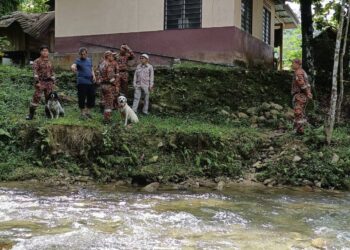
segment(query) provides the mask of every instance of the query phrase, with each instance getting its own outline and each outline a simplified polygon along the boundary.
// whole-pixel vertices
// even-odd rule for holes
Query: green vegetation
[[[324,145],[324,138],[321,128],[308,129],[305,137],[297,137],[291,133],[290,111],[286,105],[290,102],[289,90],[290,74],[270,71],[254,71],[208,66],[178,65],[171,69],[157,69],[156,74],[156,88],[152,96],[152,116],[140,116],[140,123],[129,127],[123,127],[120,115],[115,112],[112,125],[103,125],[102,117],[97,108],[93,113],[93,120],[84,121],[79,119],[79,111],[77,107],[74,74],[63,72],[59,73],[58,91],[66,111],[66,116],[56,120],[47,120],[44,116],[43,104],[37,111],[36,119],[28,122],[24,120],[33,91],[31,70],[0,66],[0,181],[35,179],[41,180],[50,178],[76,180],[73,178],[91,178],[101,182],[109,182],[115,180],[130,180],[140,183],[158,181],[163,183],[184,181],[189,178],[203,177],[213,179],[224,176],[237,180],[246,177],[248,172],[259,181],[272,185],[282,184],[291,185],[316,185],[328,188],[347,188],[349,184],[350,165],[349,150],[350,143],[349,128],[344,127],[336,129],[334,146],[329,147]],[[317,124],[317,119],[313,119],[313,124]]]
[[[293,29],[287,30],[284,31],[283,48],[284,53],[283,58],[283,64],[285,69],[290,69],[291,65],[291,61],[296,58],[302,58],[302,40],[301,29],[300,24],[297,29]]]

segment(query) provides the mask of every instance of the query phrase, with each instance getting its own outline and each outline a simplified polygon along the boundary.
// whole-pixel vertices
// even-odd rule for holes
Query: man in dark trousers
[[[77,74],[77,83],[78,97],[79,107],[81,111],[81,119],[92,119],[90,111],[95,105],[95,88],[94,84],[96,80],[95,74],[93,69],[92,60],[88,56],[88,52],[86,48],[83,47],[79,49],[79,54],[80,58],[76,59],[75,63],[71,67],[72,71]]]
[[[42,93],[44,92],[46,104],[49,98],[49,95],[53,90],[55,82],[55,77],[53,65],[49,59],[49,46],[43,45],[40,49],[40,57],[35,60],[33,64],[33,68],[35,83],[35,91],[32,100],[30,104],[29,113],[26,118],[28,120],[32,120],[34,117],[36,109],[39,105],[41,98]],[[45,106],[45,110],[47,113],[47,109]]]

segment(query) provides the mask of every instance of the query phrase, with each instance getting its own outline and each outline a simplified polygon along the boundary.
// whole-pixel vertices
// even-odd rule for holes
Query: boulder
[[[292,110],[288,110],[288,111],[284,113],[284,117],[288,120],[293,120],[294,118],[294,111]]]
[[[238,115],[239,118],[242,119],[247,119],[249,116],[246,114],[242,112],[239,112]]]
[[[217,185],[216,189],[220,191],[222,191],[223,190],[225,186],[225,182],[224,181],[220,181]]]
[[[228,111],[224,110],[222,110],[221,109],[220,114],[226,116],[231,116],[231,115]]]
[[[263,167],[263,165],[261,161],[256,162],[254,165],[253,163],[253,167],[259,169]]]
[[[265,102],[263,104],[262,102],[261,109],[263,111],[268,111],[271,107],[271,105]]]
[[[294,156],[293,161],[294,162],[298,162],[302,160],[303,159],[299,156],[298,155]]]
[[[265,112],[264,115],[267,119],[272,117],[272,114],[269,112]]]
[[[325,239],[319,238],[315,238],[317,239],[313,239],[311,243],[312,246],[318,249],[326,249],[326,243]]]
[[[271,178],[264,180],[263,184],[266,185],[267,185],[271,183],[275,182],[275,180]]]
[[[265,122],[266,120],[267,119],[263,116],[261,116],[258,118],[259,122]]]
[[[273,109],[271,110],[270,111],[271,115],[276,116],[280,115],[280,111]]]
[[[149,159],[149,163],[156,163],[158,160],[159,156],[156,155],[154,156]]]
[[[160,185],[158,182],[153,182],[155,183],[152,183],[148,185],[143,188],[142,187],[142,191],[149,192],[153,192],[157,191]]]
[[[340,158],[337,154],[334,153],[332,159],[331,163],[334,164],[338,163],[338,162]]]
[[[252,107],[248,109],[247,108],[247,113],[250,115],[256,115],[257,113],[257,108],[256,107]]]
[[[257,116],[253,115],[250,119],[250,120],[252,124],[256,124],[258,122],[259,118]]]
[[[284,108],[280,105],[275,103],[270,103],[271,108],[276,109],[274,110],[282,111],[283,109]]]
[[[198,181],[200,186],[208,188],[215,188],[216,186],[216,185],[212,180],[206,179],[201,179],[199,180]]]

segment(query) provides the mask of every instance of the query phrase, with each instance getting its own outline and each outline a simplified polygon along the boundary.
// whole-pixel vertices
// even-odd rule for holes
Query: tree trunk
[[[302,42],[302,56],[303,68],[307,73],[309,77],[309,82],[311,86],[313,91],[315,91],[314,59],[313,54],[313,50],[311,46],[311,41],[313,38],[313,34],[314,30],[313,27],[312,4],[312,0],[300,0],[301,20]]]
[[[339,122],[341,115],[341,108],[343,100],[344,92],[344,57],[346,53],[346,49],[347,43],[348,32],[350,20],[350,0],[348,0],[348,4],[347,13],[348,13],[346,23],[345,33],[343,41],[343,46],[342,51],[339,62],[339,82],[340,84],[339,97],[337,105],[336,117],[337,122]]]
[[[326,139],[328,144],[332,143],[331,142],[334,128],[335,120],[336,109],[337,99],[337,80],[339,61],[339,55],[341,44],[341,40],[343,31],[344,17],[345,15],[344,10],[345,0],[342,0],[341,14],[341,18],[337,34],[335,50],[334,57],[334,63],[332,81],[332,87],[330,105],[328,116],[326,119],[325,128]]]

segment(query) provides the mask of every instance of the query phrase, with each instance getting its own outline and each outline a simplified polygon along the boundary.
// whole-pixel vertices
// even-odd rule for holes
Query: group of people
[[[92,61],[88,56],[88,49],[83,47],[79,49],[79,58],[72,64],[71,69],[77,76],[77,84],[78,102],[82,119],[92,119],[91,110],[95,105],[96,85],[99,85],[101,90],[101,99],[100,104],[103,110],[104,123],[109,123],[111,120],[112,111],[118,108],[117,98],[121,95],[127,96],[128,92],[128,83],[129,79],[128,64],[129,60],[134,59],[135,55],[128,45],[124,44],[120,48],[120,52],[116,53],[110,50],[106,51],[97,68],[97,72],[95,73]],[[50,94],[53,90],[56,81],[52,63],[49,59],[49,48],[43,45],[40,49],[40,57],[34,61],[33,66],[35,85],[35,92],[31,102],[27,119],[31,121],[34,117],[36,108],[39,104],[43,92],[47,103]],[[137,113],[139,102],[143,91],[145,98],[142,113],[147,115],[149,106],[149,97],[154,85],[154,72],[153,67],[149,62],[149,56],[143,53],[140,57],[140,62],[136,68],[133,81],[134,93],[134,98],[132,108],[135,113]],[[46,113],[48,113],[47,107],[45,106]]]
[[[88,56],[88,50],[85,48],[79,48],[79,57],[70,68],[77,74],[77,87],[79,107],[81,111],[81,117],[86,120],[91,118],[90,110],[95,106],[95,84],[100,85],[101,91],[101,102],[100,104],[103,108],[104,121],[108,124],[111,120],[111,115],[113,110],[118,108],[117,98],[121,95],[127,96],[128,92],[128,61],[134,59],[135,55],[128,45],[122,44],[118,54],[110,50],[106,51],[97,68],[97,75],[95,73],[91,59]],[[302,68],[302,62],[299,58],[292,61],[292,67],[294,74],[291,93],[293,97],[294,119],[294,128],[297,134],[304,134],[304,125],[306,121],[305,114],[305,110],[308,100],[312,99],[311,89],[306,72]],[[41,56],[33,62],[33,66],[35,85],[35,91],[31,102],[27,119],[30,120],[34,118],[35,111],[40,102],[41,95],[44,91],[46,101],[53,90],[55,82],[55,77],[52,63],[49,59],[49,48],[43,45],[40,49]],[[143,53],[140,57],[140,63],[136,68],[133,81],[134,93],[134,98],[132,108],[136,114],[140,99],[143,91],[145,97],[142,113],[148,114],[149,100],[149,95],[153,88],[154,84],[154,71],[152,66],[149,62],[149,56]]]

